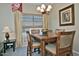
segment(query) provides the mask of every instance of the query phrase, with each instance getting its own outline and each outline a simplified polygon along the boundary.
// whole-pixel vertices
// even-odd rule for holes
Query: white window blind
[[[37,28],[42,28],[43,26],[43,16],[42,15],[38,15],[34,14],[36,15],[32,14],[33,15],[29,14],[31,15],[26,14],[28,15],[23,15],[22,18],[22,27],[25,29],[30,28],[34,28],[32,27]]]

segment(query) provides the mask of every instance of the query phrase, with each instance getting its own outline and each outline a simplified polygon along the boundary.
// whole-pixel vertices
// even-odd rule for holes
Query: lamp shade
[[[4,33],[9,32],[10,32],[10,30],[8,26],[6,26],[3,28],[3,32],[6,32]]]
[[[37,11],[41,12],[42,14],[49,13],[51,11],[52,7],[51,5],[45,6],[47,5],[43,4],[42,5],[37,7]]]

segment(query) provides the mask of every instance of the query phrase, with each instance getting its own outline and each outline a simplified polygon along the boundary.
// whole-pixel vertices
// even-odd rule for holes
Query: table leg
[[[13,51],[15,51],[15,41],[13,44]]]
[[[43,41],[40,43],[42,44],[41,47],[41,53],[43,57],[45,54],[45,42]]]
[[[5,45],[7,44],[4,44],[4,54],[6,51],[6,46]]]

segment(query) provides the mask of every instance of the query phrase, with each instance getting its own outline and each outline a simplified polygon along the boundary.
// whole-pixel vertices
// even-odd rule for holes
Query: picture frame
[[[74,25],[75,23],[74,10],[74,4],[70,5],[64,8],[59,10],[59,25],[62,26]]]

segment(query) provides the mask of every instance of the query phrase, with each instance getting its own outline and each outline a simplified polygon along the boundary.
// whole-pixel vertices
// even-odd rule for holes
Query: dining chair
[[[72,53],[73,47],[73,43],[75,32],[76,31],[70,31],[68,32],[59,32],[57,35],[57,37],[56,44],[49,44],[45,46],[45,50],[53,55],[60,56],[61,56],[64,55],[62,56],[67,55],[73,55],[73,51]]]
[[[42,28],[30,28],[29,30],[30,34],[39,34],[40,35]],[[32,37],[32,41],[35,42],[39,43],[38,42],[40,41],[36,40],[36,38]],[[38,53],[40,53],[40,49],[38,48],[34,48],[34,52],[38,51]]]
[[[26,33],[28,33],[27,37],[28,41],[27,52],[27,57],[29,53],[31,57],[32,55],[33,51],[34,53],[33,49],[36,48],[40,48],[40,44],[41,46],[40,42],[32,41],[32,38],[30,33],[28,32]]]

